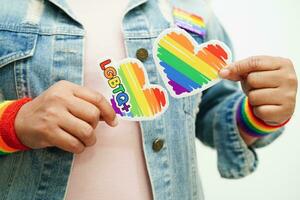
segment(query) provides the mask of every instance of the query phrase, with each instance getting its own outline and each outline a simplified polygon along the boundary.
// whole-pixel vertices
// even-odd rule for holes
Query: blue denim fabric
[[[198,172],[195,144],[196,137],[206,144],[216,149],[218,157],[218,166],[221,176],[228,178],[237,178],[242,177],[254,171],[257,165],[257,157],[252,147],[248,148],[239,135],[234,116],[237,104],[243,94],[236,84],[227,81],[223,81],[201,94],[181,99],[175,99],[170,96],[170,107],[164,115],[153,121],[141,122],[143,138],[143,146],[154,198],[158,200],[200,200],[204,199]],[[1,0],[0,13],[0,101],[21,98],[25,96],[36,97],[53,84],[60,80],[66,80],[82,85],[83,71],[82,63],[83,57],[84,35],[84,28],[73,14],[64,0]],[[0,157],[0,199],[11,200],[19,200],[64,199],[74,155],[55,148],[47,148],[22,152]],[[172,25],[162,15],[156,0],[131,0],[123,20],[123,29],[127,53],[128,57],[135,57],[136,50],[142,47],[147,49],[150,55],[148,60],[144,62],[151,83],[164,85],[156,69],[152,56],[152,44],[161,31]],[[207,38],[192,35],[200,43],[213,39],[222,40],[230,46],[230,42],[224,30],[204,0],[173,0],[172,4],[187,11],[203,16],[207,23]],[[258,141],[254,146],[259,147],[268,144],[276,138],[282,131]],[[166,143],[160,152],[153,152],[152,145],[157,138],[164,139]]]

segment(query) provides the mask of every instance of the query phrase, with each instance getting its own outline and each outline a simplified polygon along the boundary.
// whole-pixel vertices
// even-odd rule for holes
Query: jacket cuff
[[[271,134],[269,134],[269,135],[262,138],[260,138],[254,142],[251,146],[254,148],[261,148],[266,146],[270,144],[280,136],[284,132],[285,128],[286,127],[283,127],[279,129]]]
[[[254,171],[257,167],[258,163],[258,159],[257,155],[252,147],[248,147],[247,145],[241,137],[239,131],[237,124],[236,115],[237,108],[240,101],[245,95],[241,92],[236,92],[236,93],[225,99],[218,107],[215,115],[213,119],[213,131],[215,147],[217,151],[218,163],[218,169],[222,177],[226,178],[235,179],[240,178],[246,176]]]

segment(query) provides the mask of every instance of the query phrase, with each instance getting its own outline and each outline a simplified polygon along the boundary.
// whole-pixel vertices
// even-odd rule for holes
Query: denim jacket
[[[228,178],[239,178],[247,175],[256,169],[258,161],[253,147],[264,146],[274,140],[281,132],[276,133],[271,136],[260,140],[251,147],[247,147],[239,135],[235,118],[235,113],[238,101],[243,95],[236,84],[228,81],[223,81],[201,94],[181,99],[170,98],[170,108],[160,117],[152,121],[141,122],[143,148],[154,199],[159,200],[200,200],[204,199],[198,172],[195,144],[195,139],[199,138],[203,143],[216,149],[218,158],[218,168],[221,176]],[[27,96],[34,98],[40,94],[50,86],[60,80],[66,80],[82,85],[83,73],[84,37],[85,33],[84,28],[76,18],[68,6],[65,0],[1,0],[0,13],[0,101],[20,98]],[[70,172],[74,155],[56,148],[42,149],[16,153],[0,157],[0,200],[38,200],[45,199],[62,200],[65,196]],[[157,0],[131,0],[123,18],[123,30],[127,56],[134,57],[138,48],[146,48],[149,53],[149,58],[143,63],[148,73],[150,82],[156,84],[164,85],[156,69],[152,56],[152,44],[160,32],[172,25],[164,16],[160,8]],[[205,19],[207,26],[207,34],[205,38],[192,34],[199,44],[211,39],[218,39],[230,45],[229,40],[224,30],[204,0],[174,0],[170,3],[184,10],[201,16]],[[158,139],[165,142],[161,151],[153,151],[153,142]],[[101,28],[101,19],[98,26]]]

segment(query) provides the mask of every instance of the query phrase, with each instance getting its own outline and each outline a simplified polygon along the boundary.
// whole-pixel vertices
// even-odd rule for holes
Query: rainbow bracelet
[[[20,151],[28,150],[29,148],[22,144],[18,138],[15,131],[14,123],[18,112],[22,106],[32,100],[29,98],[23,98],[23,99],[11,101],[5,101],[0,103],[0,155],[4,155]]]
[[[238,106],[237,113],[236,111],[236,116],[237,122],[239,126],[244,132],[253,137],[264,137],[276,131],[280,128],[284,126],[289,120],[279,125],[273,126],[267,124],[262,120],[255,116],[254,112],[253,114],[253,109],[249,103],[248,99],[247,97],[243,97]]]

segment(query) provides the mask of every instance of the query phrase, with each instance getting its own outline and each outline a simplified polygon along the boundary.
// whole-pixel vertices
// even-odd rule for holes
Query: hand
[[[263,56],[257,56],[236,62],[224,69],[220,71],[220,76],[223,78],[234,81],[241,81],[244,92],[248,96],[249,102],[253,107],[254,114],[268,124],[273,125],[278,125],[289,119],[293,114],[295,108],[297,88],[297,77],[292,62],[287,59],[277,57]]]
[[[100,119],[103,119],[109,126],[117,126],[116,114],[111,106],[102,95],[98,93],[66,81],[59,81],[39,96],[22,107],[18,113],[15,122],[16,133],[22,143],[27,146],[34,149],[54,146],[73,153],[80,153],[84,151],[85,147],[95,144],[96,140],[94,131]]]

